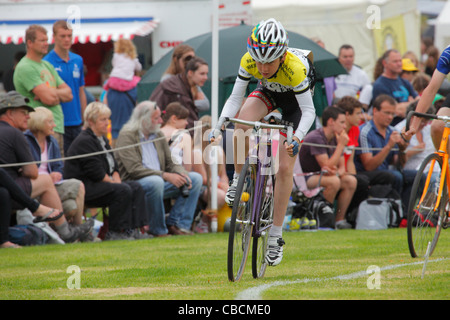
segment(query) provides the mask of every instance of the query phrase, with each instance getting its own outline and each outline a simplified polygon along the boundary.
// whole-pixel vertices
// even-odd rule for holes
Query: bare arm
[[[443,82],[446,76],[440,72],[436,69],[429,84],[424,90],[416,108],[416,112],[425,113],[431,105],[435,96]],[[422,118],[417,117],[413,117],[411,121],[410,129],[406,135],[408,139],[415,134]]]
[[[87,104],[87,100],[85,92],[85,88],[84,86],[79,88],[80,103],[81,107],[81,115],[83,121],[84,119],[84,112],[86,108]]]
[[[62,84],[56,88],[57,94],[61,102],[70,102],[73,98],[72,90],[71,89],[67,84],[64,83]]]
[[[62,84],[57,88],[50,88],[45,84],[41,84],[37,86],[31,91],[35,94],[35,99],[40,101],[47,105],[52,106],[60,104],[62,102],[67,102],[72,100],[73,98],[72,92],[70,88],[67,84]]]
[[[401,138],[399,132],[393,132],[390,137],[388,142],[375,156],[370,152],[366,153],[362,153],[360,156],[361,161],[366,171],[370,171],[374,170],[381,165],[388,155],[393,147],[399,142]]]
[[[346,166],[347,166],[347,170],[346,171],[350,174],[356,174],[356,168],[354,162],[354,158],[355,152],[353,149],[353,151],[349,158],[348,158]]]
[[[22,168],[22,176],[32,179],[36,179],[37,178],[39,174],[38,172],[38,168],[36,164],[27,164],[29,165],[24,165]]]

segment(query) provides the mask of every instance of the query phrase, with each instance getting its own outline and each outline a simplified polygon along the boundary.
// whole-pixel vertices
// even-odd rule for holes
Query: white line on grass
[[[358,278],[363,277],[368,275],[366,270],[357,272],[344,275],[339,275],[334,277],[328,278],[309,278],[301,279],[290,281],[275,281],[271,283],[266,284],[250,288],[243,291],[237,295],[236,300],[261,300],[263,296],[261,296],[264,291],[273,287],[288,285],[293,284],[300,284],[314,282],[323,282],[335,280],[349,280]],[[402,267],[414,265],[419,265],[424,263],[424,261],[417,261],[417,262],[401,264],[394,265],[390,265],[380,268],[380,271],[396,269]],[[449,260],[449,258],[440,258],[435,260],[429,260],[428,263]]]

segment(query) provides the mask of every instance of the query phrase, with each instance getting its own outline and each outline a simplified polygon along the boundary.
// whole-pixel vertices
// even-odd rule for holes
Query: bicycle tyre
[[[255,188],[257,169],[257,164],[249,164],[249,159],[247,159],[241,172],[236,191],[230,222],[230,227],[228,245],[227,265],[228,279],[234,282],[240,280],[243,274],[248,256],[253,229],[252,216],[253,202],[255,195]],[[244,192],[244,197],[242,196]]]
[[[426,157],[419,168],[412,186],[411,195],[408,208],[407,223],[407,234],[409,250],[412,257],[424,257],[427,251],[428,243],[430,243],[429,256],[431,256],[437,244],[445,216],[445,209],[448,199],[447,181],[445,181],[440,203],[436,213],[434,209],[437,199],[437,193],[443,164],[442,159],[439,155],[433,153]],[[434,165],[434,172],[427,187],[425,189],[425,182],[427,178],[428,169],[430,165]],[[423,194],[423,201],[419,203],[422,196]]]
[[[252,272],[253,278],[261,278],[264,276],[267,265],[265,259],[268,239],[271,226],[273,222],[274,198],[275,178],[273,174],[262,176],[264,179],[261,198],[260,211],[259,217],[256,223],[258,226],[257,230],[262,230],[259,236],[253,238],[252,259]]]

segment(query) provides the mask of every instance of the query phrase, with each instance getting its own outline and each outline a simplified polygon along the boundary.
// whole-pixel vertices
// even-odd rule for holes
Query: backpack
[[[8,228],[9,237],[9,241],[16,244],[23,246],[40,245],[46,244],[48,241],[48,237],[46,233],[41,229],[33,225],[16,225]]]
[[[374,185],[369,190],[369,197],[360,204],[357,211],[356,218],[354,214],[352,219],[355,219],[355,229],[372,230],[377,230],[398,227],[403,217],[403,211],[400,196],[396,190],[390,185]]]
[[[363,201],[360,205],[358,210],[358,214],[356,220],[356,229],[363,230],[380,230],[394,227],[398,227],[401,219],[396,209],[398,205],[393,199],[383,198],[371,198]]]
[[[324,197],[322,193],[320,193],[314,197],[311,203],[310,211],[314,219],[316,219],[319,228],[328,229],[330,228],[333,229],[335,228],[335,217],[334,212],[333,205],[327,201]]]
[[[334,206],[325,199],[321,190],[319,193],[312,197],[307,197],[302,191],[297,191],[293,194],[292,199],[295,204],[291,207],[292,213],[292,219],[300,219],[305,218],[308,220],[315,220],[316,222],[314,228],[335,228],[335,217],[333,207]]]

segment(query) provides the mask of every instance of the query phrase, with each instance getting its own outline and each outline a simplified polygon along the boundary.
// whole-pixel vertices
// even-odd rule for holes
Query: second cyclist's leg
[[[247,157],[249,148],[249,137],[253,129],[245,125],[235,124],[235,128],[233,138],[233,154],[235,171],[228,190],[225,197],[225,201],[229,206],[233,205],[235,194],[240,173]],[[263,102],[259,99],[254,97],[248,97],[241,109],[238,118],[242,120],[253,121],[257,121],[263,118],[267,113],[267,108]]]
[[[273,224],[269,233],[268,245],[266,253],[266,262],[271,266],[276,266],[281,262],[283,255],[283,249],[284,241],[282,237],[282,228],[287,208],[293,185],[293,174],[295,162],[298,156],[290,157],[284,147],[284,137],[280,136],[279,148],[278,152],[279,156],[279,164],[276,176],[276,180],[274,194],[274,213]]]

